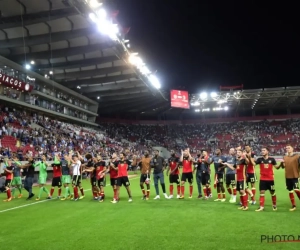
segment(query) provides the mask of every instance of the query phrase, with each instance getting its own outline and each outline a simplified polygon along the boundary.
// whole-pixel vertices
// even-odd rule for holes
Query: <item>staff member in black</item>
[[[33,166],[34,162],[34,161],[33,157],[29,157],[28,160],[29,162],[25,165],[19,167],[23,169],[24,169],[23,175],[25,175],[24,188],[28,191],[29,195],[27,199],[28,200],[30,200],[33,196],[34,198],[34,193],[33,195],[32,190],[34,175],[35,167]]]
[[[166,193],[165,183],[164,180],[164,176],[163,172],[165,168],[165,161],[163,157],[159,156],[159,152],[160,151],[156,150],[154,151],[155,155],[151,160],[150,162],[150,166],[154,169],[153,172],[153,176],[156,193],[156,195],[154,199],[160,199],[158,183],[158,180],[160,180],[160,182],[163,192],[164,197],[167,199],[169,199],[168,195]]]

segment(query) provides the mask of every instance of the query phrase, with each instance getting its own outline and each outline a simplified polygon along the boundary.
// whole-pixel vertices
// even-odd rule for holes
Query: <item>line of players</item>
[[[186,180],[189,184],[189,198],[192,198],[193,188],[193,177],[195,172],[199,195],[198,199],[202,197],[201,185],[203,185],[204,200],[212,197],[211,186],[210,165],[214,164],[215,171],[214,182],[214,187],[217,188],[218,198],[214,201],[226,201],[224,182],[224,176],[227,190],[231,197],[230,202],[236,203],[236,192],[240,194],[240,209],[244,211],[248,210],[248,194],[251,198],[251,203],[255,204],[256,183],[255,165],[259,164],[260,170],[260,181],[259,185],[260,195],[260,207],[255,211],[264,211],[265,190],[269,190],[272,196],[273,210],[277,211],[273,168],[285,168],[286,184],[292,205],[291,211],[297,210],[293,190],[300,200],[299,181],[299,170],[300,160],[299,155],[293,153],[292,145],[286,145],[287,154],[278,167],[275,159],[269,156],[269,152],[266,147],[262,148],[260,157],[255,160],[250,147],[246,146],[244,151],[240,148],[230,150],[228,156],[223,156],[221,150],[217,149],[213,157],[209,157],[206,151],[200,152],[194,160],[188,149],[182,152],[179,158],[171,150],[171,156],[168,160],[167,169],[170,185],[170,197],[166,193],[163,173],[165,169],[164,159],[159,156],[159,152],[155,151],[155,156],[151,157],[147,150],[140,161],[134,156],[132,163],[127,160],[125,153],[120,153],[119,158],[115,152],[108,164],[99,156],[93,157],[89,153],[85,157],[88,162],[82,163],[83,158],[80,154],[60,156],[56,154],[54,162],[51,166],[53,170],[52,186],[50,192],[46,189],[47,169],[49,165],[44,156],[40,162],[36,162],[31,158],[27,164],[22,165],[14,154],[11,160],[5,160],[6,190],[7,197],[6,201],[11,201],[16,190],[20,190],[18,198],[22,198],[22,186],[20,170],[23,169],[25,177],[24,187],[29,193],[28,199],[33,198],[32,187],[35,167],[39,167],[39,193],[36,200],[40,200],[42,193],[46,193],[48,199],[52,198],[55,187],[58,187],[58,197],[62,200],[71,199],[76,201],[85,197],[81,184],[82,172],[90,173],[90,177],[94,199],[103,202],[105,197],[104,190],[106,173],[110,172],[110,184],[113,189],[114,195],[112,203],[119,202],[120,186],[125,185],[129,198],[128,202],[132,202],[130,186],[127,169],[130,165],[135,166],[139,165],[141,170],[140,185],[144,199],[148,200],[150,196],[150,177],[152,171],[156,194],[155,199],[160,199],[158,181],[160,181],[165,198],[169,199],[173,198],[174,182],[177,186],[177,198],[184,199]],[[64,185],[65,193],[61,198],[61,189]],[[178,170],[182,166],[182,174],[180,179]],[[70,167],[72,167],[72,180],[71,182]],[[72,182],[73,194],[69,186]],[[143,188],[146,183],[147,190]]]

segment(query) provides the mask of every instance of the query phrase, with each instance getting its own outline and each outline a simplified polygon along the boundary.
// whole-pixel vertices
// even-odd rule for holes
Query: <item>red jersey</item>
[[[252,174],[256,173],[255,172],[255,166],[253,165],[249,162],[247,166],[247,173]],[[253,158],[256,156],[252,153],[251,152],[251,157]]]
[[[5,174],[6,180],[12,180],[13,178],[13,173],[14,172],[10,173],[6,171],[5,170]],[[11,166],[7,166],[4,170],[6,169],[10,171],[13,171],[14,168]]]
[[[176,157],[170,157],[168,161],[169,163],[170,170],[170,174],[175,175],[179,175],[179,168],[176,166],[178,166],[179,158],[175,156]]]
[[[131,162],[127,160],[121,161],[121,160],[114,163],[115,165],[118,169],[118,177],[128,177],[128,173],[127,171],[130,164],[131,166]]]
[[[183,163],[182,161],[183,167],[183,173],[191,173],[193,172],[192,167],[193,161],[189,161],[189,158],[187,157],[183,157]]]
[[[257,164],[259,164],[260,168],[260,180],[273,181],[274,179],[274,175],[273,166],[277,165],[276,164],[276,160],[273,158],[268,158],[266,159],[262,157],[260,158],[259,158],[254,162]]]
[[[111,167],[110,168],[110,179],[117,178],[118,176],[118,171],[114,169]]]
[[[98,175],[104,170],[106,163],[103,161],[99,161],[101,162],[97,162],[95,165],[96,175],[96,179],[99,179],[104,177],[104,175]]]
[[[245,181],[246,179],[246,163],[245,159],[241,158],[242,159],[236,159],[236,166],[235,164],[236,169],[237,181]]]
[[[59,164],[52,164],[53,170],[53,178],[57,177],[61,177],[62,176],[61,165]]]

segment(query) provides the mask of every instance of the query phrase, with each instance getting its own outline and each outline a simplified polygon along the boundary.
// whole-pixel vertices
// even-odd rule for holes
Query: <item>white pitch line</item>
[[[52,199],[48,200],[46,198],[46,200],[34,202],[34,203],[27,204],[11,208],[3,210],[0,211],[0,213],[2,213],[17,209],[30,206],[38,204],[49,201],[54,200],[56,199]],[[134,177],[136,178],[131,178],[130,180],[136,179],[139,177]],[[83,191],[87,192],[85,191],[89,191],[92,189],[87,189]],[[110,186],[110,184],[105,185],[108,186]]]

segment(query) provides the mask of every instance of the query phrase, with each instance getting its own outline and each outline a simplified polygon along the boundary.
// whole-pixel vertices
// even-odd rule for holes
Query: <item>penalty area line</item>
[[[19,206],[3,210],[0,211],[0,213],[2,213],[14,210],[21,208],[27,207],[29,206],[36,205],[41,203],[46,202],[53,200],[57,200],[56,199],[52,199],[48,200],[46,198],[46,200],[34,202],[32,203]],[[136,179],[139,177],[133,177],[135,178],[130,178],[130,180]],[[89,191],[92,189],[87,189],[83,191],[87,192],[85,191]],[[110,186],[110,184],[105,185],[108,186]]]

